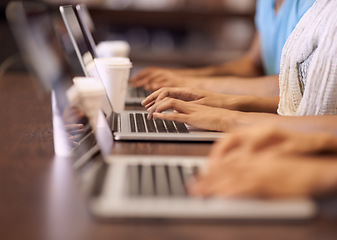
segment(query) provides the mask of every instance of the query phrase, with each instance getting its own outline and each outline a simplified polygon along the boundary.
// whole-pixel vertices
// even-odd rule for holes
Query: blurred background
[[[131,47],[131,62],[149,65],[167,65],[195,67],[222,62],[237,57],[248,48],[254,32],[254,18],[255,0],[81,0],[76,1],[44,0],[54,5],[57,12],[58,5],[82,3],[87,4],[95,25],[95,39],[97,43],[103,40],[127,40]],[[19,52],[6,21],[5,10],[8,0],[2,0],[0,4],[0,64],[15,58]],[[12,64],[9,70],[23,70],[22,63]]]

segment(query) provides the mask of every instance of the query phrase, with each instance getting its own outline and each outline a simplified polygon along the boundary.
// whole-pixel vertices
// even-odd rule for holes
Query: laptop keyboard
[[[143,165],[140,164],[136,165],[129,165],[127,179],[128,177],[129,188],[128,192],[131,197],[166,197],[170,196],[175,197],[183,197],[187,195],[186,187],[186,183],[190,180],[195,177],[199,170],[199,166],[192,166],[188,167],[179,165],[174,166],[164,165]]]
[[[131,88],[130,96],[136,98],[144,98],[148,96],[153,92],[149,91],[148,91],[141,87],[137,88]]]
[[[186,128],[185,124],[179,122],[157,119],[153,120],[155,119],[147,120],[148,114],[138,113],[132,114],[134,113],[130,113],[129,116],[130,120],[131,132],[138,132],[147,133],[145,132],[154,133],[189,133],[188,129]]]

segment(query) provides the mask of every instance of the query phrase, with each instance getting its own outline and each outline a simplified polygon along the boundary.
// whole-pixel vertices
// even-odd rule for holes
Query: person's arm
[[[206,67],[194,69],[178,69],[174,72],[185,76],[225,76],[227,75],[243,77],[255,77],[263,75],[263,71],[261,54],[260,41],[258,33],[256,33],[250,46],[247,52],[242,56],[237,59],[225,63],[220,65]]]
[[[177,69],[177,70],[157,68],[147,68],[132,78],[130,80],[134,87],[143,87],[148,90],[156,90],[162,87],[198,87],[203,88],[202,84],[205,82],[209,82],[205,88],[211,90],[208,86],[220,84],[218,80],[229,81],[221,88],[214,88],[219,92],[231,92],[231,87],[235,80],[258,80],[254,78],[263,75],[259,43],[259,37],[256,35],[251,47],[247,52],[247,53],[238,59],[221,65],[195,69]],[[228,76],[221,78],[217,76]],[[246,85],[238,83],[243,87]],[[247,93],[247,89],[242,91]],[[277,83],[275,87],[279,87]],[[229,76],[235,76],[237,77],[231,77]]]
[[[204,197],[215,196],[229,198],[264,198],[268,199],[285,198],[314,197],[323,196],[336,193],[337,188],[337,179],[336,175],[337,167],[336,155],[332,156],[317,156],[295,155],[281,156],[270,153],[262,154],[255,154],[243,157],[238,151],[235,158],[226,157],[221,161],[208,168],[206,174],[199,176],[196,181],[188,185],[188,190],[189,194],[200,197]]]
[[[270,126],[266,128],[260,128],[242,129],[226,136],[227,137],[216,143],[211,152],[206,170],[198,177],[196,182],[192,183],[189,188],[189,192],[194,195],[203,196],[215,195],[229,197],[261,197],[265,198],[288,197],[299,197],[316,196],[333,192],[337,190],[337,163],[336,159],[337,149],[337,136],[331,133],[300,133],[291,131],[284,131],[274,126]]]
[[[147,97],[141,104],[150,111],[149,117],[151,117],[153,111],[160,111],[159,105],[162,105],[166,98],[172,98],[207,106],[219,108],[223,108],[231,110],[235,110],[247,112],[259,112],[276,113],[278,105],[279,99],[278,97],[262,97],[246,95],[235,95],[221,94],[203,90],[192,88],[161,88]]]
[[[292,129],[308,131],[308,130],[337,131],[337,127],[336,123],[337,119],[337,115],[313,116],[281,116],[276,114],[252,112],[244,112],[236,111],[214,107],[205,106],[194,102],[188,102],[168,97],[166,97],[152,105],[148,111],[150,112],[149,117],[178,121],[183,122],[195,127],[209,130],[222,131],[226,132],[237,127],[246,127],[272,124],[285,129]],[[261,98],[248,96],[247,105],[243,104],[241,108],[245,107],[247,109],[240,109],[242,110],[251,111],[260,109],[261,110],[265,110],[269,109],[275,111],[277,107],[277,99],[273,98],[269,101],[265,98]],[[175,110],[172,112],[163,112],[170,109]]]
[[[279,75],[269,75],[271,76],[266,76],[250,78],[236,77],[237,76],[219,77],[196,78],[192,81],[186,80],[181,83],[185,83],[186,87],[193,85],[197,88],[220,93],[229,94],[244,95],[267,96],[279,96]],[[154,85],[153,89],[156,89],[156,85]]]
[[[237,119],[236,126],[259,126],[272,125],[286,130],[299,131],[303,131],[307,132],[309,131],[332,132],[337,134],[337,115],[330,115],[308,116],[283,116],[274,114],[258,113],[242,113]]]
[[[170,98],[164,98],[163,100],[149,108],[149,119],[154,118],[183,122],[195,127],[208,130],[227,132],[238,126],[250,126],[260,124],[259,120],[265,117],[279,117],[278,115],[269,113],[249,113],[230,110],[215,107],[211,107],[191,102],[186,102],[181,100]],[[268,104],[268,101],[259,101],[260,104]],[[164,112],[171,109],[175,111],[171,112]]]

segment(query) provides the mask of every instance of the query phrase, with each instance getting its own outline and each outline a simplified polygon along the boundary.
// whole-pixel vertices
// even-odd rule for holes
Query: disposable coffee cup
[[[106,90],[106,92],[114,111],[117,112],[121,112],[124,110],[126,94],[127,90],[127,86],[130,74],[130,70],[132,66],[132,64],[129,58],[119,58],[116,57],[112,58],[97,58],[94,60],[99,74],[103,84]]]
[[[98,113],[102,106],[103,97],[105,93],[105,90],[103,85],[98,79],[94,78],[79,77],[75,77],[73,80],[75,89],[73,94],[76,95],[75,99],[75,105],[79,107],[85,114],[88,118],[91,126],[94,131],[96,131],[97,124],[98,118]],[[71,95],[71,93],[67,95]],[[72,98],[68,96],[68,98]]]
[[[125,41],[102,41],[97,45],[96,50],[97,55],[101,58],[112,57],[128,57],[129,55],[130,49],[130,45]]]

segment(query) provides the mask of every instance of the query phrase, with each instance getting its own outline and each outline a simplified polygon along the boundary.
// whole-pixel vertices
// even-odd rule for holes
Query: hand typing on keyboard
[[[194,195],[201,196],[242,197],[279,198],[316,196],[335,192],[337,188],[337,176],[336,178],[337,164],[336,158],[337,150],[337,137],[330,133],[300,133],[281,130],[274,126],[261,128],[243,129],[231,134],[216,144],[213,148],[204,174],[196,178],[196,181],[189,185],[189,192]],[[324,151],[325,155],[318,155]]]
[[[235,119],[237,112],[228,110],[226,109],[210,107],[198,104],[191,102],[186,102],[181,100],[170,98],[164,98],[150,109],[149,110],[148,120],[152,118],[157,119],[169,120],[173,121],[182,122],[197,128],[215,131],[227,131],[233,127],[233,123],[235,123]],[[170,109],[175,110],[172,112],[162,112]]]
[[[217,131],[228,131],[234,127],[258,125],[264,122],[272,121],[273,122],[278,121],[283,125],[283,120],[276,113],[279,97],[266,97],[239,95],[241,96],[215,93],[197,89],[179,88],[163,88],[149,95],[141,104],[147,108],[148,113],[149,111],[148,119],[157,118],[182,122],[201,129]],[[175,110],[167,114],[166,110]]]
[[[147,90],[153,91],[163,87],[183,87],[192,86],[198,80],[193,79],[189,79],[192,77],[187,77],[179,73],[179,69],[163,69],[159,68],[149,67],[129,80],[134,87],[143,87]]]
[[[237,112],[227,110],[230,109],[235,109],[236,98],[241,97],[239,96],[219,94],[197,89],[187,88],[163,88],[149,95],[141,104],[146,107],[148,112],[148,119],[156,118],[181,122],[186,123],[194,127],[195,127],[207,130],[220,131],[227,131],[232,128]],[[170,109],[175,111],[168,113],[162,113],[162,112]]]
[[[214,107],[223,108],[234,110],[240,110],[235,103],[240,101],[239,100],[244,97],[240,96],[221,94],[203,90],[195,88],[171,88],[165,87],[167,88],[162,88],[148,96],[141,104],[148,109],[165,98],[169,97],[182,100],[184,101],[191,102],[198,104],[203,105]]]

